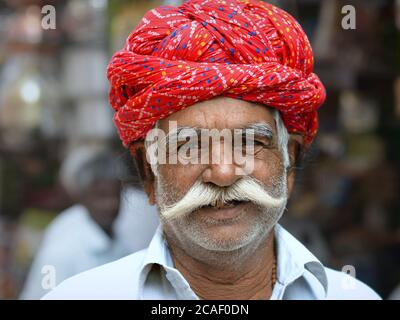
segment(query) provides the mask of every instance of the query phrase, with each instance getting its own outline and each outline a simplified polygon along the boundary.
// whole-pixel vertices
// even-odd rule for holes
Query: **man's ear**
[[[151,205],[156,205],[155,194],[155,178],[150,165],[147,161],[146,156],[146,151],[143,140],[139,140],[132,143],[129,148],[131,155],[136,162],[139,173],[142,181],[143,181],[144,189],[148,197],[148,200]]]
[[[295,177],[295,169],[297,162],[298,164],[299,157],[301,157],[302,156],[303,138],[301,135],[295,134],[291,134],[289,137],[288,145],[289,165],[287,176],[287,181],[288,195],[290,196],[291,193],[293,189]]]

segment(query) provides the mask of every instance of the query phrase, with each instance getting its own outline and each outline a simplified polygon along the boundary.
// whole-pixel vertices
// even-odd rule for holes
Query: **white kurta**
[[[43,298],[46,299],[184,299],[189,300],[198,298],[188,283],[182,275],[174,266],[164,237],[161,228],[158,228],[148,248],[116,261],[80,274],[65,281]],[[278,224],[275,228],[275,235],[277,247],[277,281],[273,290],[271,299],[381,299],[369,286],[344,273],[324,267],[315,256],[310,253],[303,245]],[[160,268],[152,267],[159,264]]]

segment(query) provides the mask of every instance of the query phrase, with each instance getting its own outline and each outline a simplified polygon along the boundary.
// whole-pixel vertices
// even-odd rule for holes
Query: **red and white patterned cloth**
[[[306,147],[312,142],[318,127],[317,110],[324,102],[326,95],[324,87],[317,75],[313,74],[313,58],[311,46],[303,30],[293,17],[281,9],[261,1],[253,0],[189,0],[178,7],[162,6],[149,11],[128,38],[123,49],[115,53],[108,66],[107,73],[111,85],[109,100],[115,112],[114,121],[124,145],[128,147],[134,141],[145,137],[146,133],[153,127],[156,121],[198,102],[217,96],[224,96],[264,104],[279,110],[285,125],[290,133],[299,133],[303,135]]]

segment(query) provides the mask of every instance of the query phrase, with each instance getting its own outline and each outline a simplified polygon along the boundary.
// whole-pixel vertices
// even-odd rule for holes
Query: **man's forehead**
[[[169,125],[170,121],[175,121],[178,127],[191,127],[211,129],[225,129],[246,128],[248,125],[256,123],[264,123],[270,126],[274,131],[276,127],[272,110],[264,105],[254,103],[241,100],[224,97],[219,97],[191,105],[185,109],[175,113],[164,119],[159,121],[158,127],[166,132],[169,132]]]

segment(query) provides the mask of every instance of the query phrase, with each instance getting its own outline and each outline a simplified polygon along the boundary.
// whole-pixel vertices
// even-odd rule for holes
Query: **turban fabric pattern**
[[[261,1],[253,0],[190,0],[177,7],[162,6],[149,11],[128,38],[123,49],[113,55],[107,69],[107,74],[110,84],[109,101],[114,110],[114,122],[124,146],[129,147],[132,142],[144,138],[157,121],[166,117],[195,103],[219,96],[223,96],[262,104],[279,110],[283,121],[289,132],[303,135],[305,147],[311,143],[318,129],[317,109],[323,104],[326,96],[324,87],[317,75],[313,73],[313,56],[311,47],[306,35],[296,20],[283,10]]]

